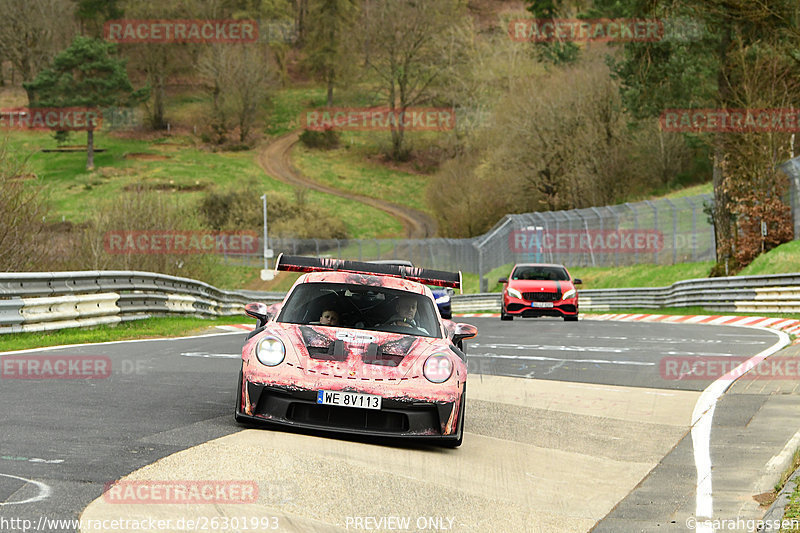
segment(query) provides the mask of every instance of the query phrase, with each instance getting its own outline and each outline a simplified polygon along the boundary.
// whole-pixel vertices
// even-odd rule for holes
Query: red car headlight
[[[507,290],[507,294],[512,297],[520,299],[523,299],[521,292],[514,288],[508,286]]]
[[[572,288],[563,294],[562,299],[563,300],[574,298],[577,294],[576,288]]]
[[[447,355],[441,354],[434,354],[427,358],[423,367],[423,373],[424,377],[433,383],[442,383],[448,380],[452,374],[453,368],[453,364],[451,360]]]

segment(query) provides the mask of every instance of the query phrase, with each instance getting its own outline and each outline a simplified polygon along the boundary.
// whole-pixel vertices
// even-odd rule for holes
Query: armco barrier
[[[252,300],[270,303],[282,300],[284,293],[270,293],[226,291],[195,280],[147,272],[129,271],[81,271],[76,272],[26,273],[0,273],[0,334],[7,333],[54,330],[65,328],[115,323],[146,318],[150,316],[179,315],[212,316],[243,314],[244,305]]]
[[[697,306],[713,311],[732,312],[785,313],[800,312],[800,273],[771,275],[707,278],[681,281],[667,287],[607,289],[579,289],[579,305],[582,310],[604,310],[637,308],[690,307]],[[482,293],[469,295],[455,295],[452,301],[453,313],[465,313],[479,311],[500,311],[501,297],[499,293]]]
[[[106,324],[155,316],[172,315],[216,316],[242,314],[244,305],[252,301],[271,303],[281,301],[285,294],[248,291],[224,291],[199,281],[153,273],[132,271],[86,271],[81,272],[27,273],[0,273],[0,333],[55,330],[65,328]],[[579,290],[581,310],[600,310],[699,306],[714,311],[747,312],[800,312],[800,273],[760,276],[711,278],[680,281],[668,287]],[[501,296],[498,292],[452,296],[452,312],[500,311]]]

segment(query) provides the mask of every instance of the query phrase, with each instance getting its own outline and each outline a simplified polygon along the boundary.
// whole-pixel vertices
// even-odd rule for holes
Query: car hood
[[[513,287],[521,292],[533,292],[537,291],[550,292],[565,292],[573,288],[572,281],[529,280],[511,280],[509,283],[509,287]]]
[[[444,339],[358,329],[312,325],[273,323],[269,330],[280,335],[287,348],[287,362],[292,357],[303,372],[310,376],[317,375],[348,378],[357,381],[398,381],[420,375],[425,358],[436,352],[450,352],[448,340]]]

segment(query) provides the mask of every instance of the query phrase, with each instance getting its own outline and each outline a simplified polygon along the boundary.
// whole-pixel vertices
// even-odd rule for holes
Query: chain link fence
[[[444,270],[459,270],[479,274],[481,291],[487,290],[486,274],[497,267],[518,262],[541,262],[560,263],[569,266],[617,266],[643,263],[656,264],[671,264],[713,260],[715,256],[714,232],[704,208],[713,199],[711,194],[572,210],[507,215],[482,236],[466,239],[356,239],[340,240],[269,238],[269,247],[276,255],[280,253],[361,260],[398,259],[411,260],[415,265]],[[246,256],[227,256],[225,262],[255,266],[264,266],[263,254]]]

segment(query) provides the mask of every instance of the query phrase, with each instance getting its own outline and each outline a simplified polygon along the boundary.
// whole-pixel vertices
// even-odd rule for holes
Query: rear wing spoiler
[[[462,285],[461,272],[452,272],[397,265],[372,263],[328,258],[318,258],[302,256],[292,256],[280,254],[276,260],[275,271],[315,272],[338,271],[396,277],[430,285],[455,288],[460,290]]]

